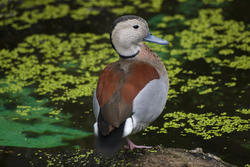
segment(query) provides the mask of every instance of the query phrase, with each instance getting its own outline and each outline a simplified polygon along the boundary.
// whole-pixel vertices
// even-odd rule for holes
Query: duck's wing
[[[121,62],[119,61],[109,65],[101,72],[96,91],[94,97],[94,109],[98,124],[98,128],[104,136],[109,134],[113,130],[121,125],[126,119],[132,115],[133,107],[133,103],[134,99],[145,86],[151,81],[160,78],[157,70],[147,63],[139,61],[129,61]]]
[[[133,134],[144,129],[160,115],[164,109],[167,98],[168,90],[168,86],[163,79],[154,79],[147,84],[134,99],[133,104],[133,113],[134,113],[132,117],[135,124],[136,125],[133,130]]]

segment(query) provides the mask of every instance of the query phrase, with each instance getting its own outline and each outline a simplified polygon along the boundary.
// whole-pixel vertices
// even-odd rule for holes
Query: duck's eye
[[[138,29],[139,27],[139,25],[134,25],[133,27],[134,29]]]

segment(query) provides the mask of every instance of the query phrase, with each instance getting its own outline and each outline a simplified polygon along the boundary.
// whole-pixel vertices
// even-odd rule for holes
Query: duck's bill
[[[150,33],[148,33],[148,36],[144,38],[144,42],[145,41],[156,43],[162,45],[168,45],[168,41],[165,40],[157,37],[153,35]]]

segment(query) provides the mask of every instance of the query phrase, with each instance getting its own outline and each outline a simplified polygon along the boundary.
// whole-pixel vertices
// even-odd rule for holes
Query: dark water
[[[182,2],[171,0],[165,0],[159,8],[142,8],[134,5],[132,1],[122,2],[113,6],[107,4],[99,6],[95,4],[88,8],[92,10],[99,10],[98,14],[90,14],[81,19],[82,13],[77,20],[73,15],[74,11],[86,5],[77,1],[53,1],[35,6],[21,7],[26,1],[15,1],[1,2],[0,46],[1,50],[7,49],[10,55],[0,54],[4,58],[0,59],[3,63],[0,68],[0,93],[1,101],[0,116],[2,123],[0,143],[0,166],[32,166],[49,164],[48,159],[41,158],[40,153],[50,153],[55,154],[72,150],[76,148],[88,151],[94,148],[93,124],[95,120],[92,111],[92,98],[90,94],[78,95],[64,94],[68,91],[79,87],[79,83],[75,81],[64,83],[60,76],[54,79],[64,86],[54,90],[53,86],[49,87],[52,91],[46,91],[47,85],[52,85],[52,81],[44,85],[44,92],[37,91],[48,76],[52,78],[58,73],[62,73],[63,77],[73,76],[77,77],[88,72],[84,77],[95,78],[104,66],[115,60],[107,57],[99,57],[94,64],[89,57],[89,66],[80,68],[79,62],[86,59],[81,57],[82,53],[73,47],[71,49],[72,57],[80,60],[66,59],[61,52],[44,59],[49,53],[54,52],[51,48],[62,49],[65,53],[67,45],[59,46],[65,41],[73,41],[69,34],[81,34],[90,33],[94,34],[89,38],[84,36],[84,40],[98,37],[110,31],[110,26],[115,18],[120,14],[134,14],[142,16],[149,21],[149,25],[153,32],[163,35],[174,35],[166,52],[151,45],[164,61],[170,75],[170,88],[176,91],[171,93],[163,113],[152,125],[157,130],[150,130],[131,136],[132,140],[136,143],[148,145],[192,149],[202,147],[204,151],[217,155],[226,161],[236,165],[243,166],[250,163],[250,120],[249,113],[250,71],[249,62],[240,61],[237,65],[226,63],[236,60],[236,56],[249,56],[249,34],[241,37],[234,35],[241,41],[232,41],[223,46],[214,44],[214,48],[209,48],[206,42],[195,43],[189,49],[197,50],[199,44],[205,44],[201,47],[210,49],[199,58],[192,58],[197,52],[191,54],[190,59],[188,52],[176,54],[171,53],[174,49],[179,50],[188,49],[180,44],[182,39],[176,32],[197,32],[192,36],[199,35],[199,30],[191,30],[190,25],[183,23],[200,17],[199,12],[208,9],[212,10],[220,9],[222,14],[215,17],[224,16],[222,23],[212,23],[210,27],[221,25],[230,20],[234,20],[236,25],[245,26],[240,32],[250,32],[249,8],[250,4],[248,0],[207,3],[201,1],[189,0]],[[71,9],[72,13],[69,12],[61,16],[49,16],[43,15],[35,22],[22,20],[20,16],[29,11],[38,10],[36,15],[28,14],[27,18],[34,19],[49,5],[58,7],[63,4]],[[30,44],[29,48],[36,48],[31,55],[28,51],[18,52],[19,59],[11,57],[13,51],[21,47],[20,44],[30,37],[33,39],[32,35],[37,35],[41,46]],[[32,66],[26,65],[23,69],[20,65],[29,61],[24,58],[32,59],[32,54],[35,54],[37,64],[41,68],[38,73],[26,78],[11,68],[16,66],[17,70],[35,71]],[[205,134],[199,134],[199,129],[192,134],[184,130],[190,128],[196,129],[188,121],[193,120],[198,126],[203,124],[199,122],[203,115],[210,113],[214,115],[205,115],[204,120],[219,119],[210,125],[204,125]],[[92,45],[107,44],[108,48],[112,50],[107,37],[101,37],[93,43],[90,42],[83,46],[84,54],[90,53]],[[51,65],[55,67],[64,67],[65,71],[54,71],[48,74],[43,74],[47,67],[43,69],[42,64]],[[125,5],[134,7],[134,11],[115,12],[111,10]],[[54,39],[39,37],[44,34],[50,36],[62,33],[67,35],[55,36],[62,40],[58,43],[54,42]],[[177,112],[187,115],[179,121],[173,116],[164,114]],[[164,126],[164,123],[171,121],[179,124],[184,123],[183,127]],[[168,23],[166,27],[157,25],[164,22],[163,16],[172,16],[173,21],[164,20]],[[230,48],[234,52],[227,54],[220,53],[220,50]],[[23,93],[16,93],[15,89],[20,83]],[[92,80],[82,82],[93,91],[93,86],[89,84]],[[103,53],[105,46],[93,51],[99,54]],[[187,91],[182,91],[183,85],[187,85],[190,78],[193,82],[186,87]],[[217,63],[208,58],[219,58],[223,63]],[[47,50],[43,48],[43,44],[50,40],[53,41],[47,45]],[[182,15],[183,19],[173,19],[176,14]],[[220,34],[226,34],[224,29],[217,32],[218,38]],[[70,97],[65,100],[55,100],[57,97]],[[203,83],[201,79],[195,81],[200,76],[206,76]],[[10,80],[11,76],[19,77],[19,80]],[[204,38],[214,41],[213,35]],[[171,56],[176,59],[170,64],[166,63],[171,60]],[[180,72],[172,74],[176,68],[180,68]],[[246,43],[245,47],[236,47],[242,43]],[[211,88],[211,93],[203,93],[201,93]],[[15,138],[15,131],[22,134]],[[101,69],[91,69],[91,64],[96,67]],[[211,132],[216,129],[226,129],[216,132]],[[67,8],[63,8],[56,13],[60,13]],[[246,111],[247,113],[237,112],[235,110]],[[195,114],[189,117],[188,113]],[[9,63],[11,67],[4,66]],[[25,139],[29,141],[18,142]],[[24,73],[26,77],[30,73]],[[211,139],[205,137],[210,135]],[[5,82],[9,79],[10,83]],[[115,57],[111,50],[111,54]],[[163,128],[163,132],[159,129]]]

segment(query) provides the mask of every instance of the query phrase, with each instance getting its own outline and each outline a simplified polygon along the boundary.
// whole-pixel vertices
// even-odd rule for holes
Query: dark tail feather
[[[98,137],[96,137],[96,145],[97,151],[101,153],[105,156],[111,156],[121,148],[121,146],[123,139],[122,137],[125,123],[122,124],[118,127],[120,128],[116,128],[108,135],[104,136],[100,133],[100,129],[99,132]]]

